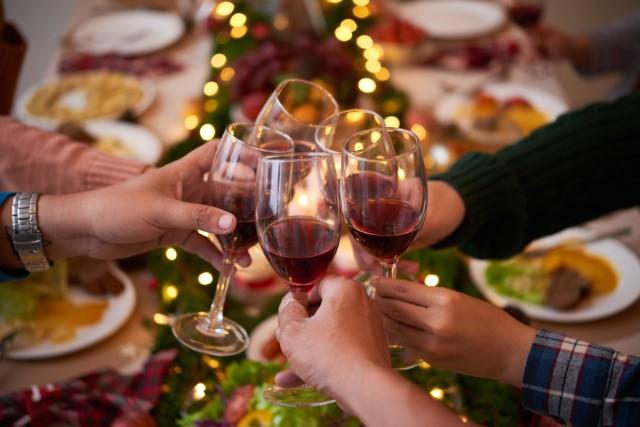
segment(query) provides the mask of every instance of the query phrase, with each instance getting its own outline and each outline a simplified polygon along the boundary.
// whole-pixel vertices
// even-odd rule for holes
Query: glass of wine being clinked
[[[413,132],[402,129],[386,129],[380,128],[362,131],[351,136],[343,146],[340,185],[342,210],[348,229],[355,241],[380,262],[385,277],[396,278],[396,269],[399,258],[411,246],[425,219],[427,203],[427,183],[423,157],[418,138]],[[392,364],[397,369],[408,369],[416,365],[417,361],[400,345],[391,345]]]
[[[295,153],[286,155],[268,156],[261,160],[258,170],[258,190],[256,212],[256,223],[260,246],[273,269],[288,286],[295,299],[307,306],[309,293],[326,271],[334,257],[339,243],[341,220],[338,199],[338,182],[331,155],[327,153]],[[316,406],[332,403],[333,399],[307,386],[288,388],[272,386],[264,390],[264,399],[271,403],[290,407]]]
[[[294,149],[293,141],[285,134],[268,128],[249,124],[233,123],[227,127],[220,141],[207,178],[206,193],[204,199],[206,203],[234,214],[237,222],[235,230],[228,234],[216,236],[222,250],[224,267],[220,272],[214,299],[208,312],[188,313],[175,319],[172,330],[177,339],[186,346],[198,352],[219,356],[228,356],[240,353],[247,348],[249,340],[247,333],[239,324],[223,316],[223,309],[230,281],[235,269],[234,264],[238,256],[256,243],[258,239],[255,222],[256,190],[256,174],[259,160],[266,155],[292,153]]]

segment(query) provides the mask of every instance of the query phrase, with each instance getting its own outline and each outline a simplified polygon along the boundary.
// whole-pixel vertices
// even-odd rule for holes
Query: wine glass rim
[[[319,126],[325,126],[316,130],[316,142],[319,147],[324,151],[335,155],[339,155],[342,151],[337,151],[329,148],[319,141],[321,141],[321,138],[319,138],[318,133],[331,122],[332,120],[334,124],[337,120],[333,121],[335,119],[342,116],[350,113],[359,112],[373,116],[380,120],[381,126],[375,128],[382,128],[386,129],[386,126],[384,124],[384,118],[378,113],[374,111],[369,109],[357,108],[350,108],[352,109],[341,110],[337,111],[337,112],[321,122]]]
[[[281,111],[293,120],[309,127],[316,128],[323,128],[327,126],[323,123],[328,119],[335,116],[339,110],[337,102],[331,93],[326,89],[320,85],[307,80],[291,78],[293,79],[287,79],[278,84],[278,85],[274,91],[275,97],[275,101],[280,107]],[[285,108],[281,101],[279,96],[284,87],[288,84],[293,82],[306,84],[320,90],[321,91],[326,94],[332,105],[334,111],[328,115],[326,119],[322,119],[319,123],[304,123],[292,115],[287,108]]]
[[[320,159],[324,159],[324,158],[333,160],[333,156],[331,153],[321,152],[314,152],[310,153],[282,153],[271,155],[266,156],[260,159],[260,161],[265,163],[286,162],[294,163],[295,162],[314,161]]]
[[[375,162],[379,162],[381,159],[372,159],[360,156],[357,154],[347,150],[348,142],[355,138],[375,131],[386,132],[387,134],[396,133],[402,133],[410,135],[414,143],[411,149],[405,152],[391,156],[384,157],[382,160],[392,160],[401,158],[410,155],[415,154],[415,152],[420,150],[420,145],[418,136],[412,131],[407,129],[399,128],[377,127],[379,128],[373,128],[357,132],[347,139],[347,141],[343,146],[342,153],[350,157],[356,158],[360,161]]]
[[[256,151],[263,153],[270,153],[277,154],[287,152],[282,150],[268,149],[255,145],[251,144],[231,133],[231,129],[235,127],[242,126],[253,128],[261,128],[277,134],[282,137],[286,141],[290,143],[290,148],[295,149],[295,143],[292,138],[285,133],[269,127],[249,122],[232,122],[225,127],[225,134],[236,142]]]

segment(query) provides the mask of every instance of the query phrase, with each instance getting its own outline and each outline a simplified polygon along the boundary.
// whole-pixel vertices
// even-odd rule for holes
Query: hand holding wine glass
[[[261,160],[258,170],[258,193],[256,211],[256,222],[260,246],[275,272],[287,283],[294,298],[303,306],[307,306],[310,291],[323,276],[336,253],[340,236],[340,211],[337,197],[338,185],[331,155],[326,153],[311,153],[268,156]],[[265,390],[264,397],[269,402],[285,406],[315,406],[334,402],[331,398],[309,387],[282,388],[274,386]]]
[[[208,175],[204,203],[223,209],[234,214],[236,218],[236,227],[230,234],[220,234],[216,236],[222,249],[224,265],[221,269],[214,299],[208,313],[188,313],[176,318],[172,330],[177,339],[186,346],[198,352],[220,356],[227,356],[237,354],[245,350],[249,340],[247,332],[238,323],[223,317],[223,308],[231,278],[235,270],[234,264],[239,254],[243,253],[257,242],[255,221],[256,171],[260,158],[266,155],[293,152],[293,141],[281,132],[255,125],[234,123],[228,126],[220,141]]]

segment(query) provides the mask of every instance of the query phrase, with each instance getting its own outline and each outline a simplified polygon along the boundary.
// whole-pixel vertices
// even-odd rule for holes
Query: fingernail
[[[233,222],[233,216],[229,214],[224,214],[219,218],[218,222],[218,226],[223,229],[227,229],[230,228]]]

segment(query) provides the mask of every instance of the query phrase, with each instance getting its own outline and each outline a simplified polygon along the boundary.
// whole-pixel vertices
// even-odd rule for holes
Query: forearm
[[[619,425],[640,425],[640,407],[637,402],[640,397],[640,358],[624,355],[606,347],[599,346],[546,331],[539,331],[529,354],[523,378],[522,395],[523,405],[530,410],[559,418],[568,424],[584,426]]]
[[[8,117],[0,117],[0,150],[3,154],[0,158],[0,190],[23,191],[33,191],[50,194],[64,194],[84,191],[120,182],[142,173],[149,167],[139,162],[114,157],[101,153],[88,145],[75,142],[62,135],[47,132],[24,125]]]
[[[400,425],[409,427],[414,426],[436,425],[445,427],[471,424],[463,424],[459,417],[440,403],[429,397],[426,392],[402,377],[396,372],[390,369],[376,367],[362,370],[362,374],[355,380],[343,383],[340,389],[336,391],[339,403],[356,416],[366,425],[370,427]]]

